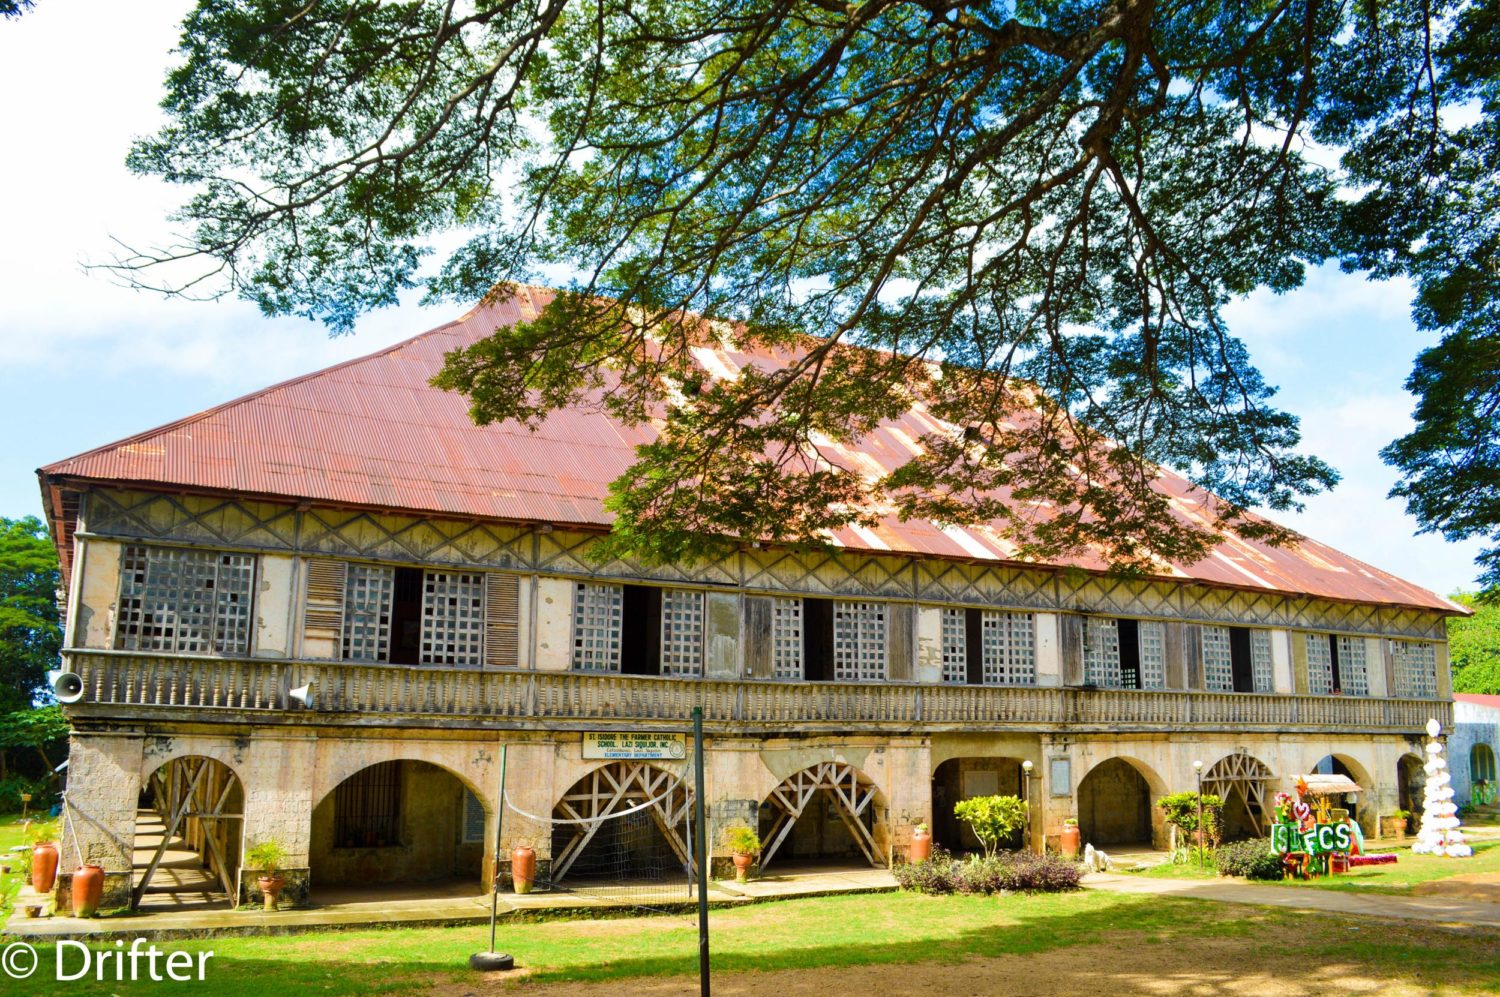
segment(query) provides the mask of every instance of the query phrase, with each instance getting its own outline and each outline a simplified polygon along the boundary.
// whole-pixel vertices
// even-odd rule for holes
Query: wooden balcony
[[[693,707],[702,706],[709,729],[726,733],[805,731],[911,732],[1033,730],[1120,731],[1217,730],[1419,734],[1429,717],[1451,724],[1451,701],[1164,691],[688,679],[519,670],[472,670],[314,662],[187,657],[93,650],[67,652],[68,665],[83,678],[84,697],[69,709],[75,717],[245,723],[513,729],[680,728],[689,722]],[[289,697],[289,689],[313,682],[314,706],[306,709]]]

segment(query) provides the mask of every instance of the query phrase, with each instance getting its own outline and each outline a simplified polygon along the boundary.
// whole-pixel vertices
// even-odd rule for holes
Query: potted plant
[[[280,873],[286,855],[284,847],[276,840],[268,838],[247,850],[246,860],[250,868],[259,872],[256,882],[263,896],[265,911],[275,911],[280,893],[285,885],[285,879]]]
[[[1081,832],[1077,817],[1069,817],[1064,819],[1060,843],[1060,852],[1064,858],[1076,858],[1081,851]]]
[[[59,862],[59,855],[56,839],[56,825],[51,822],[35,822],[29,824],[25,832],[26,839],[33,844],[31,864],[31,886],[36,893],[43,894],[51,892],[54,886]]]
[[[1402,842],[1406,836],[1408,822],[1411,816],[1409,811],[1402,809],[1396,809],[1388,816],[1380,817],[1380,829],[1382,837],[1393,838]]]
[[[736,872],[736,881],[743,882],[747,880],[750,867],[761,848],[761,842],[755,831],[746,826],[734,826],[725,831],[725,843],[731,852]]]
[[[914,826],[908,856],[910,863],[914,864],[926,861],[931,857],[933,840],[928,825],[924,822],[919,822]]]

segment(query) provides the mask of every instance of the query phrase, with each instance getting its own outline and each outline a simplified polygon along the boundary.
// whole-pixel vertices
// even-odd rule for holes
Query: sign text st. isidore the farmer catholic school
[[[583,736],[583,759],[596,759],[681,760],[685,758],[685,735],[679,733],[617,732],[586,732]]]

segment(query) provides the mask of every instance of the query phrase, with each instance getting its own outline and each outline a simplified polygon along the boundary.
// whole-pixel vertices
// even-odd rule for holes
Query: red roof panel
[[[612,519],[603,507],[608,485],[632,464],[635,446],[652,438],[650,426],[623,426],[589,405],[554,413],[533,432],[513,423],[477,427],[468,416],[466,399],[427,384],[448,351],[476,342],[500,327],[534,315],[552,296],[545,290],[524,287],[509,302],[481,305],[458,320],[376,353],[276,385],[193,416],[42,468],[46,476],[304,499],[317,502],[461,516],[606,528]],[[1248,589],[1465,612],[1447,600],[1312,540],[1281,549],[1231,535],[1208,557],[1195,565],[1171,565],[1170,577]],[[842,547],[982,561],[1006,561],[1010,545],[991,528],[946,526],[887,518],[874,529],[845,528],[833,537]],[[895,469],[911,457],[916,440],[932,431],[956,431],[917,406],[850,449],[836,444],[820,448],[830,460],[875,471]],[[1160,481],[1185,519],[1197,519],[1204,496],[1177,475],[1164,471]],[[780,363],[779,358],[713,350],[704,363],[733,371],[747,363]],[[1102,558],[1085,555],[1067,561],[1065,566],[1103,570]]]

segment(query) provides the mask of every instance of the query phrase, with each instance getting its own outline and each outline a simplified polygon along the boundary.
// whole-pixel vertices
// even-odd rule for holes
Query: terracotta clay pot
[[[915,864],[926,861],[931,857],[933,840],[930,831],[926,828],[918,828],[913,829],[909,852],[909,862]]]
[[[514,889],[517,894],[527,894],[531,891],[536,875],[536,857],[534,849],[529,846],[521,845],[514,848],[511,857],[511,869]]]
[[[91,918],[97,910],[102,896],[104,881],[104,871],[101,866],[86,864],[78,867],[73,876],[71,886],[71,900],[73,917]]]
[[[1061,833],[1060,848],[1061,855],[1065,858],[1076,858],[1081,850],[1081,831],[1077,824],[1064,825]]]
[[[269,911],[276,911],[279,896],[285,885],[285,878],[276,874],[272,876],[262,876],[257,878],[257,885],[263,895],[264,910]]]
[[[58,848],[54,842],[38,842],[33,849],[31,864],[31,884],[34,891],[43,894],[51,892],[55,883],[59,860]]]
[[[732,857],[736,872],[736,880],[740,882],[745,882],[748,878],[748,874],[754,860],[754,856],[749,854],[733,853]]]
[[[1382,817],[1380,821],[1382,836],[1395,839],[1402,842],[1406,837],[1407,825],[1406,818],[1388,817]]]

